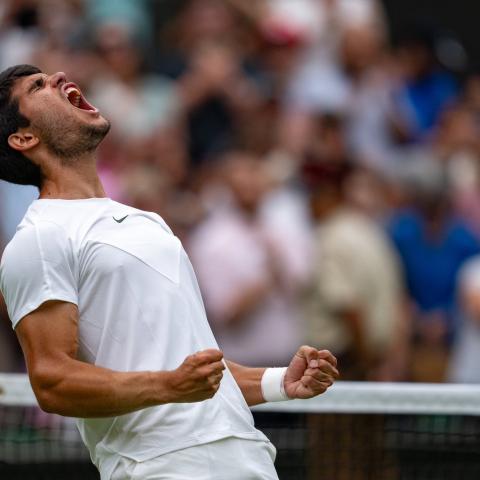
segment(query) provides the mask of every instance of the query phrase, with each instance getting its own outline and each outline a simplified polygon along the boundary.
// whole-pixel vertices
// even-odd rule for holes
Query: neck
[[[97,173],[95,155],[91,153],[68,163],[57,161],[43,162],[43,168],[44,180],[40,192],[40,199],[69,199],[101,198],[106,196],[105,192]]]

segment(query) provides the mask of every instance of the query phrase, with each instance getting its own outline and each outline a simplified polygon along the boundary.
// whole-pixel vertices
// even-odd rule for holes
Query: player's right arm
[[[176,402],[191,402],[200,401],[213,396],[218,388],[223,368],[221,351],[209,350],[189,356],[178,368],[172,371],[140,372],[116,372],[77,360],[78,336],[78,254],[71,238],[62,226],[48,221],[39,220],[35,224],[19,229],[11,243],[6,247],[0,266],[0,288],[5,298],[9,315],[23,349],[33,389],[42,408],[47,411],[69,416],[88,417],[116,416],[155,405]]]
[[[78,311],[76,305],[61,301],[48,301],[22,319],[15,329],[24,353],[33,390],[42,409],[48,412],[77,417],[106,417],[122,415],[144,408],[162,404],[177,402],[196,402],[212,397],[218,389],[224,367],[222,353],[217,350],[207,350],[188,356],[176,370],[168,371],[118,372],[80,361],[76,358],[78,343]]]

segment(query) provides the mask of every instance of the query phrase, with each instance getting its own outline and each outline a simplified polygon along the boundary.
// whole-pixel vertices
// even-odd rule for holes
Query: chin
[[[98,125],[103,125],[107,130],[108,131],[110,129],[111,123],[109,120],[101,115],[100,114],[96,120],[97,121],[92,122],[93,124]]]
[[[110,121],[106,118],[99,114],[97,116],[81,123],[87,124],[87,126],[97,131],[104,131],[106,135],[110,129],[111,125]]]
[[[110,121],[107,119],[103,117],[99,117],[98,121],[91,124],[91,129],[99,136],[103,139],[108,133],[110,131],[111,125]]]
[[[72,148],[75,152],[75,153],[95,150],[109,132],[111,125],[108,119],[101,116],[98,116],[97,118],[88,122],[83,122],[76,130],[78,146]],[[63,156],[76,156],[71,152],[65,151]]]
[[[103,121],[103,123],[102,123],[105,133],[105,135],[107,135],[111,128],[111,122],[107,119],[105,117],[101,117]]]

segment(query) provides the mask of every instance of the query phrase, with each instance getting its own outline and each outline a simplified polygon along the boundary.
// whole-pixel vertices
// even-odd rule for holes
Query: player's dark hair
[[[40,167],[36,165],[20,152],[11,148],[8,142],[8,137],[19,129],[30,125],[30,121],[20,113],[18,100],[12,96],[13,86],[18,79],[25,76],[41,73],[40,69],[31,65],[17,65],[9,68],[0,73],[0,179],[13,183],[24,185],[32,185],[41,188],[42,178]]]

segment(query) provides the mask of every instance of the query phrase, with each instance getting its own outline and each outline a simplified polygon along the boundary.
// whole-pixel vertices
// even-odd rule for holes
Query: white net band
[[[387,383],[365,382],[338,382],[324,394],[309,400],[297,400],[265,404],[253,408],[256,411],[287,412],[296,413],[357,413],[426,414],[467,415],[480,416],[480,386],[474,385],[440,384]],[[34,406],[38,404],[31,388],[27,375],[21,374],[0,374],[0,405],[15,406]]]

